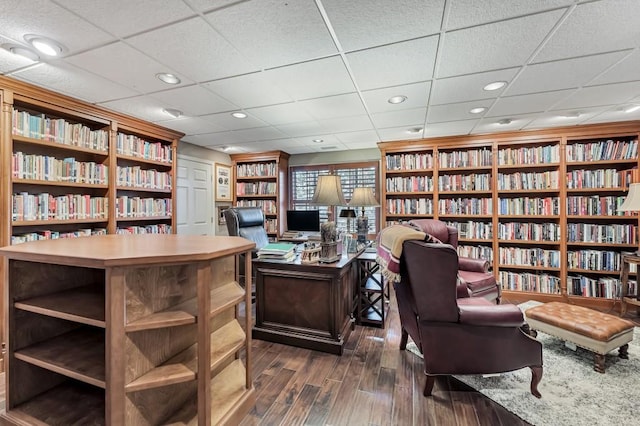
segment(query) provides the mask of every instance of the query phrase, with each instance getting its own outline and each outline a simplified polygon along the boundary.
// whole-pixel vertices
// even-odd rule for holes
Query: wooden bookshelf
[[[640,134],[640,121],[479,135],[434,138],[415,141],[379,142],[383,166],[382,223],[388,225],[417,218],[437,218],[459,229],[459,251],[490,254],[493,269],[507,299],[515,301],[537,300],[542,301],[562,300],[587,306],[611,308],[615,301],[615,288],[619,279],[618,259],[623,251],[630,251],[638,246],[638,215],[617,215],[617,208],[624,200],[631,174],[637,182],[638,157],[636,145]],[[398,201],[424,199],[433,203],[433,212],[413,209],[398,211]],[[575,276],[581,276],[582,286],[591,289],[576,295]],[[413,164],[428,155],[434,156],[431,164],[420,167]],[[433,183],[432,189],[415,186],[423,178]],[[590,258],[596,258],[607,266],[584,264]],[[415,192],[409,193],[402,182],[413,182]],[[583,157],[584,152],[604,152],[603,156]],[[583,210],[574,210],[577,203]],[[626,153],[611,156],[612,152]]]
[[[251,336],[244,331],[251,327],[251,313],[246,313],[245,323],[241,325],[237,312],[240,303],[251,304],[250,296],[235,282],[235,265],[240,254],[249,259],[254,244],[244,238],[165,235],[112,235],[24,243],[0,249],[7,259],[8,311],[6,410],[1,417],[15,424],[85,424],[121,424],[133,425],[170,424],[237,424],[253,406],[256,397],[251,377]],[[247,259],[245,267],[250,271],[251,261]]]
[[[230,155],[233,164],[234,190],[234,206],[256,206],[263,209],[265,216],[265,227],[270,238],[274,240],[281,236],[283,232],[287,230],[286,223],[286,211],[288,207],[288,166],[289,154],[282,151],[271,151],[255,154],[234,154]]]

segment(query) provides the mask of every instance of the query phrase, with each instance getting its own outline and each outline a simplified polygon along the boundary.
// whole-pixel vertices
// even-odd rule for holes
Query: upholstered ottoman
[[[573,343],[594,353],[594,369],[601,373],[605,373],[605,354],[616,348],[619,348],[619,358],[628,359],[628,344],[633,338],[634,323],[618,317],[583,307],[560,302],[550,302],[527,309],[525,315],[530,328],[534,333],[538,330]]]

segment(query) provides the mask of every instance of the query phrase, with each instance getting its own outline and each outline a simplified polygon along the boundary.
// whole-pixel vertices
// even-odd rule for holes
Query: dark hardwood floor
[[[349,338],[343,356],[339,356],[257,340],[252,343],[254,384],[257,394],[256,406],[243,420],[241,425],[287,425],[410,425],[465,426],[470,425],[515,426],[528,424],[477,392],[453,378],[442,377],[436,380],[433,396],[429,398],[422,397],[424,382],[421,359],[410,353],[399,350],[400,329],[396,303],[392,294],[389,317],[385,329],[366,327],[357,325]],[[0,374],[0,407],[4,408],[5,374]],[[640,322],[635,312],[627,316],[639,326]]]

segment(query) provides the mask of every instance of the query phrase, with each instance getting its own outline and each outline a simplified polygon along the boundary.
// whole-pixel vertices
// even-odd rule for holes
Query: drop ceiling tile
[[[244,55],[263,68],[275,67],[295,62],[300,62],[337,53],[336,48],[314,1],[310,0],[283,1],[277,0],[254,0],[249,2],[243,2],[206,14],[205,18]]]
[[[342,143],[335,137],[327,138],[325,135],[325,141],[322,143],[313,143],[304,145],[308,150],[308,152],[319,152],[317,153],[325,152],[329,152],[344,151],[348,149],[347,146]]]
[[[355,92],[355,87],[340,56],[335,56],[327,58],[321,59],[273,69],[264,72],[276,85],[284,89],[293,99],[298,100]]]
[[[518,72],[519,68],[512,68],[503,70],[480,73],[468,75],[435,80],[432,85],[431,94],[430,105],[437,105],[451,103],[455,103],[487,99],[492,99],[498,97],[506,88],[493,91],[486,91],[482,88],[491,82],[500,81],[510,82]]]
[[[266,123],[249,113],[247,117],[243,119],[234,118],[228,111],[223,113],[219,113],[201,116],[201,118],[218,126],[228,130],[235,130],[266,126]]]
[[[199,117],[179,117],[181,118],[159,121],[155,123],[184,133],[187,135],[193,135],[225,131],[225,129]]]
[[[449,104],[433,106],[429,106],[427,113],[427,123],[431,124],[436,123],[452,121],[458,122],[462,120],[475,120],[483,117],[487,110],[478,114],[474,114],[470,113],[471,108],[484,107],[488,110],[496,100],[490,99],[491,100],[486,100]]]
[[[636,96],[640,95],[640,81],[632,82],[585,87],[577,90],[573,95],[555,105],[554,108],[559,110],[568,109],[577,109],[585,107],[600,106],[619,104],[631,99]]]
[[[293,123],[274,126],[279,130],[288,135],[292,137],[301,137],[320,133],[324,131],[323,127],[321,126],[319,122],[314,120],[315,121],[309,121],[297,123]]]
[[[534,115],[530,115],[526,115],[490,118],[481,119],[474,127],[471,133],[473,134],[490,133],[519,130],[527,126],[535,117]],[[499,124],[498,121],[507,118],[512,121],[508,124]]]
[[[231,76],[256,71],[257,67],[253,65],[202,19],[197,17],[129,38],[126,42],[146,53],[160,63],[170,64],[179,73],[197,82],[202,82]]]
[[[366,114],[366,111],[359,96],[356,94],[341,95],[307,100],[298,102],[299,106],[304,109],[317,120],[348,117]]]
[[[402,109],[408,109],[420,107],[426,105],[430,93],[431,82],[422,82],[413,84],[386,88],[366,91],[361,92],[369,113],[390,112]],[[408,97],[405,101],[400,104],[392,104],[388,102],[391,97],[401,95]]]
[[[585,121],[581,124],[587,124],[604,123],[617,121],[640,120],[640,110],[631,113],[627,113],[617,107],[613,107]]]
[[[349,150],[353,151],[360,150],[378,150],[378,146],[377,145],[377,141],[369,141],[367,142],[363,142],[345,143],[345,144]],[[378,155],[379,155],[379,151],[378,151]]]
[[[31,82],[31,83],[93,103],[97,101],[99,102],[138,95],[140,93],[117,84],[61,61],[58,61],[50,63],[46,63],[14,73],[13,77]]]
[[[293,101],[293,98],[289,95],[281,88],[275,85],[265,72],[259,72],[218,80],[202,84],[205,87],[222,97],[242,108],[249,108],[284,103]]]
[[[375,89],[384,87],[401,85],[430,80],[432,76],[438,41],[438,36],[432,36],[369,49],[347,54],[347,61],[355,77],[357,86],[361,90]]]
[[[243,129],[234,131],[235,136],[236,136],[243,142],[248,142],[267,141],[273,139],[279,139],[286,138],[285,134],[273,127],[262,127],[258,128]]]
[[[3,48],[0,48],[0,73],[6,74],[24,67],[33,65],[35,62],[22,56],[14,54]],[[0,45],[11,44],[22,46],[29,48],[26,44],[22,43],[15,43],[11,40],[7,38],[0,36]]]
[[[119,37],[124,37],[151,29],[195,15],[194,11],[183,2],[164,2],[159,6],[157,0],[114,0],[94,2],[89,2],[85,0],[55,0],[61,5],[71,9],[76,13],[106,31]]]
[[[416,123],[420,123],[420,128],[425,123],[427,108],[416,108],[414,109],[372,114],[371,117],[374,124],[377,129],[402,126],[410,126]]]
[[[540,12],[556,8],[572,5],[574,0],[544,0],[540,1],[520,0],[484,0],[480,2],[476,0],[450,0],[448,16],[446,20],[446,29],[449,30],[478,25],[517,17]]]
[[[238,107],[199,85],[181,87],[161,92],[155,93],[151,96],[172,107],[181,110],[185,115],[194,116],[204,115],[237,110]]]
[[[189,0],[189,4],[193,6],[197,10],[204,13],[209,12],[213,10],[219,9],[238,2],[238,0]]]
[[[413,125],[401,127],[380,129],[378,131],[381,141],[390,141],[411,140],[422,139],[425,132],[413,133],[407,132],[407,128],[412,127],[421,127],[425,123],[414,123]]]
[[[440,48],[442,52],[436,75],[440,78],[477,72],[507,68],[521,65],[530,57],[562,15],[563,11],[557,10],[548,12],[450,32],[446,33]]]
[[[452,135],[465,135],[470,133],[479,120],[467,120],[447,122],[429,124],[424,128],[424,137],[454,136]]]
[[[523,95],[507,97],[500,97],[484,116],[491,117],[515,115],[539,112],[545,111],[551,108],[558,102],[576,91],[572,89]]]
[[[638,16],[640,16],[640,3],[636,0],[617,0],[615,1],[598,1],[579,4],[551,37],[536,56],[534,62],[546,61],[568,57],[572,57],[636,47],[638,46]]]
[[[148,96],[139,96],[136,97],[99,103],[102,106],[129,115],[153,122],[167,119],[167,114],[161,110],[166,106],[161,102]]]
[[[313,121],[314,117],[302,109],[300,103],[296,102],[248,109],[247,112],[259,118],[265,122],[272,125],[281,125],[309,121]]]
[[[24,35],[31,34],[43,36],[55,40],[68,50],[63,55],[79,51],[115,40],[113,36],[108,34],[69,11],[49,0],[32,0],[27,3],[23,0],[2,0],[2,11],[0,15],[0,33],[16,42],[25,43]]]
[[[65,58],[65,61],[115,82],[143,93],[147,93],[166,89],[171,87],[154,76],[158,73],[163,72],[176,73],[121,41]],[[185,77],[179,75],[183,85],[192,83]]]
[[[335,136],[343,143],[347,146],[351,148],[354,146],[361,146],[369,144],[373,147],[377,147],[377,142],[381,141],[376,131],[372,130],[365,131],[350,132],[340,133],[336,133]]]
[[[239,143],[244,142],[244,138],[241,137],[241,135],[237,135],[232,130],[227,132],[220,132],[196,135],[190,135],[183,138],[183,140],[201,146],[227,146]]]
[[[322,2],[342,48],[346,51],[361,49],[431,35],[439,32],[444,8],[444,0],[439,0],[426,2],[422,0],[404,0],[391,2],[387,0],[323,0]]]
[[[332,119],[322,120],[319,121],[322,128],[328,133],[335,133],[366,130],[373,130],[373,125],[368,115],[361,115],[359,116],[341,117]]]
[[[596,85],[632,81],[640,79],[640,50],[637,49],[630,54],[620,62],[593,80],[589,82],[589,85]]]
[[[595,116],[603,112],[606,108],[600,107],[594,108],[584,108],[579,111],[573,110],[554,111],[541,114],[523,128],[527,129],[541,129],[545,128],[578,125],[589,120]]]
[[[288,153],[293,149],[301,146],[300,142],[295,139],[291,138],[286,138],[284,139],[278,139],[270,140],[267,142],[256,142],[243,144],[242,147],[252,152],[256,152],[274,150],[281,150]]]
[[[504,92],[509,96],[514,95],[579,87],[584,85],[606,69],[624,57],[629,52],[615,52],[611,53],[537,64],[526,66],[523,70]]]

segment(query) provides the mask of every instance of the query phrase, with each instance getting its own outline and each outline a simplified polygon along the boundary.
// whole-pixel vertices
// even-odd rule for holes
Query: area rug
[[[581,348],[573,350],[565,346],[564,341],[539,331],[537,339],[543,343],[544,374],[538,388],[542,395],[541,399],[535,398],[530,392],[531,371],[527,368],[491,377],[475,376],[454,376],[459,380],[501,405],[527,422],[539,426],[577,426],[638,424],[638,402],[640,398],[640,332],[637,326],[634,331],[634,339],[629,345],[629,360],[617,358],[617,349],[608,354],[605,361],[606,374],[593,371],[593,354]],[[415,344],[411,341],[406,350],[420,354]],[[523,310],[538,303],[536,301],[519,305]]]

